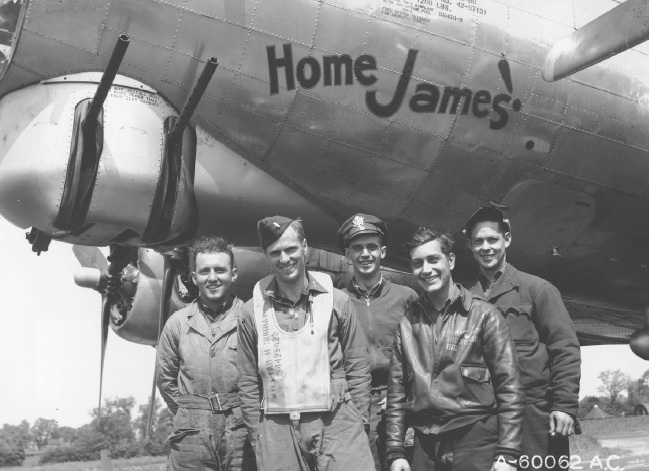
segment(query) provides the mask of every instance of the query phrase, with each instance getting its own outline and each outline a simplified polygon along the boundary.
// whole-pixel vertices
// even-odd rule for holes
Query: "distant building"
[[[634,411],[634,415],[649,415],[649,403],[640,403],[635,406]]]
[[[601,409],[599,407],[596,403],[592,409],[583,419],[583,420],[594,419],[604,419],[612,417],[612,416]]]

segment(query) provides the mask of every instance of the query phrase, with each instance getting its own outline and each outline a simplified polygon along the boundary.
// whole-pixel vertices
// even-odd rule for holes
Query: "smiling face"
[[[355,275],[365,278],[370,278],[380,276],[381,260],[386,256],[386,247],[382,245],[380,236],[373,234],[362,234],[353,238],[349,243],[346,253],[347,257],[351,259],[353,266]]]
[[[225,302],[230,292],[232,283],[237,279],[237,269],[232,267],[232,261],[228,253],[218,252],[215,253],[200,253],[196,254],[195,270],[192,275],[193,280],[199,290],[199,295],[201,299],[209,308],[214,309]]]
[[[288,284],[297,283],[304,279],[306,272],[306,264],[305,259],[308,249],[306,240],[300,241],[297,233],[293,227],[288,227],[277,241],[272,243],[266,247],[265,251],[272,270],[278,282]]]
[[[471,237],[467,242],[481,270],[485,273],[494,273],[502,268],[506,262],[506,248],[511,244],[511,235],[509,232],[501,233],[498,222],[487,221],[476,223],[471,232]]]
[[[448,298],[449,289],[452,282],[452,276],[451,271],[454,267],[455,260],[455,256],[452,252],[447,255],[443,253],[439,239],[435,239],[411,249],[410,253],[411,265],[413,274],[419,284],[432,300],[438,299],[444,301]]]

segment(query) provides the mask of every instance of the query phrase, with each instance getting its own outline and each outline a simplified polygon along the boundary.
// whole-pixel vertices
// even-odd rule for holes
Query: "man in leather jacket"
[[[501,308],[508,325],[517,351],[526,398],[521,451],[523,460],[542,464],[542,468],[554,468],[562,463],[566,465],[570,455],[568,437],[574,433],[579,399],[580,369],[580,348],[575,329],[558,290],[545,280],[518,270],[506,260],[506,251],[512,240],[510,223],[496,207],[482,207],[466,222],[465,233],[467,242],[479,266],[478,278],[472,284],[469,290]]]
[[[524,394],[518,368],[515,349],[502,314],[497,308],[453,282],[451,271],[455,262],[450,236],[434,229],[419,228],[406,245],[409,252],[413,274],[424,291],[417,301],[413,302],[398,326],[393,347],[389,373],[387,411],[387,455],[393,471],[410,471],[410,466],[404,458],[404,438],[406,417],[415,430],[415,438],[412,468],[416,470],[515,471],[520,449]]]

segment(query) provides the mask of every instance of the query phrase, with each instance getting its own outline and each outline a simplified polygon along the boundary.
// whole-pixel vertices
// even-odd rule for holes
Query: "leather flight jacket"
[[[457,284],[459,295],[447,304],[434,323],[426,308],[425,293],[412,303],[398,327],[393,348],[389,374],[387,409],[387,453],[389,462],[402,457],[406,422],[420,432],[438,434],[472,424],[490,415],[498,415],[499,432],[496,454],[517,458],[520,453],[524,404],[524,395],[515,349],[506,323],[500,310]]]

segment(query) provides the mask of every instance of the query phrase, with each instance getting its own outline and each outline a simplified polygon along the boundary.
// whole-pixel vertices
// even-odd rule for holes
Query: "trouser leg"
[[[387,390],[373,390],[371,395],[370,418],[369,443],[375,465],[376,471],[385,471],[387,468],[385,461],[386,432],[385,427],[385,415],[380,403],[386,396]]]
[[[292,425],[287,413],[274,415],[263,415],[257,430],[257,441],[255,449],[257,468],[260,471],[303,471],[302,459],[299,455],[299,446],[298,449],[291,429]]]
[[[218,450],[222,471],[256,471],[256,465],[254,451],[251,446],[247,430],[243,421],[242,411],[240,407],[235,407],[224,416],[225,420],[225,426]]]
[[[495,453],[498,441],[498,417],[494,415],[453,432],[449,445],[452,450],[451,470],[456,471],[479,471],[490,470],[493,464],[495,457]]]
[[[498,437],[498,424],[496,415],[467,426],[438,435],[420,433],[415,430],[415,437],[411,469],[419,471],[479,471],[490,470],[494,460]]]
[[[569,438],[561,436],[549,437],[550,412],[550,408],[547,401],[543,401],[531,404],[526,404],[524,412],[523,435],[521,448],[522,454],[522,464],[518,466],[521,470],[529,461],[527,468],[557,470],[561,469],[558,463],[569,461],[570,454],[569,449]],[[561,460],[561,456],[568,457]]]
[[[219,464],[214,452],[211,411],[193,410],[181,408],[174,418],[174,428],[170,439],[170,453],[167,463],[167,471],[186,471],[211,470],[220,471]]]
[[[322,445],[317,457],[317,471],[376,471],[374,460],[369,446],[368,437],[364,429],[361,415],[352,400],[337,404],[333,411],[323,415],[323,424]]]

